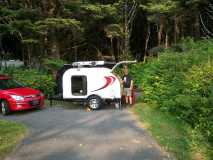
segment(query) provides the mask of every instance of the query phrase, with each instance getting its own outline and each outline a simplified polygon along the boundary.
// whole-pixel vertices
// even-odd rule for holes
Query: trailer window
[[[86,76],[74,76],[71,78],[72,94],[75,96],[79,96],[86,95],[87,93],[87,80]]]

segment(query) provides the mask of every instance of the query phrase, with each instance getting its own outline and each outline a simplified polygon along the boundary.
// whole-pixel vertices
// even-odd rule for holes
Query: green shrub
[[[193,105],[190,105],[194,108],[192,108],[193,112],[192,121],[191,121],[193,126],[200,130],[204,133],[206,137],[209,137],[209,139],[213,144],[213,104],[213,60],[212,63],[206,63],[200,66],[193,66],[186,77],[185,86],[187,87],[184,91],[185,96],[186,95],[192,95],[193,99],[192,98]]]
[[[197,132],[201,132],[204,137],[213,145],[213,84],[213,41],[209,40],[205,40],[197,42],[195,42],[192,39],[185,41],[181,44],[186,52],[183,53],[175,52],[171,49],[167,50],[158,57],[158,59],[151,59],[148,63],[144,64],[131,65],[131,73],[134,77],[135,81],[137,85],[142,87],[144,100],[146,102],[153,103],[157,103],[160,110],[171,113],[177,117],[182,119],[191,125]]]
[[[47,71],[51,70],[52,72],[54,70],[55,71],[59,70],[62,66],[63,68],[63,66],[66,62],[60,59],[47,58],[43,60],[43,66]]]
[[[5,74],[7,74],[11,76],[16,80],[22,83],[27,86],[32,87],[32,88],[41,90],[46,96],[54,94],[55,82],[52,75],[44,72],[40,72],[37,70],[33,69],[15,68],[9,68],[2,71]]]

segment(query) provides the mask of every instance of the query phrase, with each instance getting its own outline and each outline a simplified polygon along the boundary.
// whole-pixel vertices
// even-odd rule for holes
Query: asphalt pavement
[[[157,143],[148,133],[145,129],[143,129],[137,120],[127,109],[121,110],[109,109],[105,109],[98,111],[88,112],[84,109],[69,109],[69,107],[64,108],[50,107],[40,111],[31,111],[19,113],[16,113],[6,117],[0,115],[0,119],[6,119],[11,120],[25,124],[29,129],[29,133],[25,139],[17,146],[16,150],[7,157],[6,160],[163,160],[172,159]]]

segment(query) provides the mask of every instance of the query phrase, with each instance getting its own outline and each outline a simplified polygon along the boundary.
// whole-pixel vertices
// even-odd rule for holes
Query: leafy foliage
[[[40,21],[36,22],[36,24],[38,27],[38,29],[52,29],[50,28],[64,29],[68,27],[75,27],[77,29],[81,29],[80,26],[80,22],[74,19],[70,19],[56,18],[47,18],[47,19]]]
[[[151,1],[147,1],[149,2],[145,5],[142,4],[141,7],[146,10],[152,13],[168,13],[177,8],[177,3],[178,5],[177,1],[171,0],[159,0],[161,1],[157,0],[159,1],[155,0],[149,0]]]
[[[54,71],[58,71],[62,66],[63,68],[63,66],[66,62],[60,59],[51,59],[47,58],[43,60],[43,64],[44,68],[48,71],[49,70]]]
[[[105,27],[106,36],[109,38],[119,37],[123,37],[124,35],[124,33],[120,25],[116,24],[111,24]]]
[[[182,37],[189,36],[197,38],[203,36],[200,31],[199,16],[206,4],[210,2],[209,0],[144,0],[89,0],[48,0],[44,1],[34,0],[15,0],[11,1],[0,1],[0,36],[3,36],[2,40],[2,44],[13,43],[13,36],[17,37],[22,45],[19,45],[18,49],[5,49],[5,52],[12,52],[16,55],[16,50],[21,50],[22,56],[27,66],[33,67],[40,62],[42,58],[47,56],[59,58],[73,62],[76,58],[86,60],[104,59],[105,56],[118,61],[130,57],[134,56],[141,60],[148,55],[148,51],[154,47],[159,46],[164,46],[167,48],[174,43],[178,42]],[[209,27],[212,23],[207,19]],[[10,40],[4,40],[5,35]],[[131,52],[125,50],[130,47]],[[130,43],[127,45],[128,39]]]
[[[196,43],[191,40],[187,40],[182,45],[188,50],[185,52],[179,52],[175,53],[171,50],[166,51],[156,59],[150,59],[147,64],[141,64],[133,66],[132,73],[135,76],[136,82],[139,86],[141,86],[144,92],[144,101],[151,103],[156,103],[162,111],[169,112],[177,117],[182,119],[191,125],[196,131],[202,132],[203,136],[207,138],[210,143],[213,144],[213,132],[212,128],[213,122],[213,104],[212,106],[213,101],[212,97],[213,93],[213,54],[212,40],[206,40],[200,41]]]
[[[34,89],[38,89],[42,91],[46,96],[55,94],[54,93],[55,83],[55,81],[52,74],[50,74],[36,70],[37,69],[32,69],[14,68],[8,68],[2,71],[2,72],[11,76],[16,80],[21,82],[22,83],[26,86],[33,87]]]

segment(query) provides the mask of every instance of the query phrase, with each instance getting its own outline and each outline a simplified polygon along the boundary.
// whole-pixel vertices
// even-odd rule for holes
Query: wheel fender
[[[102,103],[103,101],[103,99],[99,96],[94,94],[87,97],[87,103],[88,101],[88,100],[92,98],[93,97],[98,97],[101,101]]]

